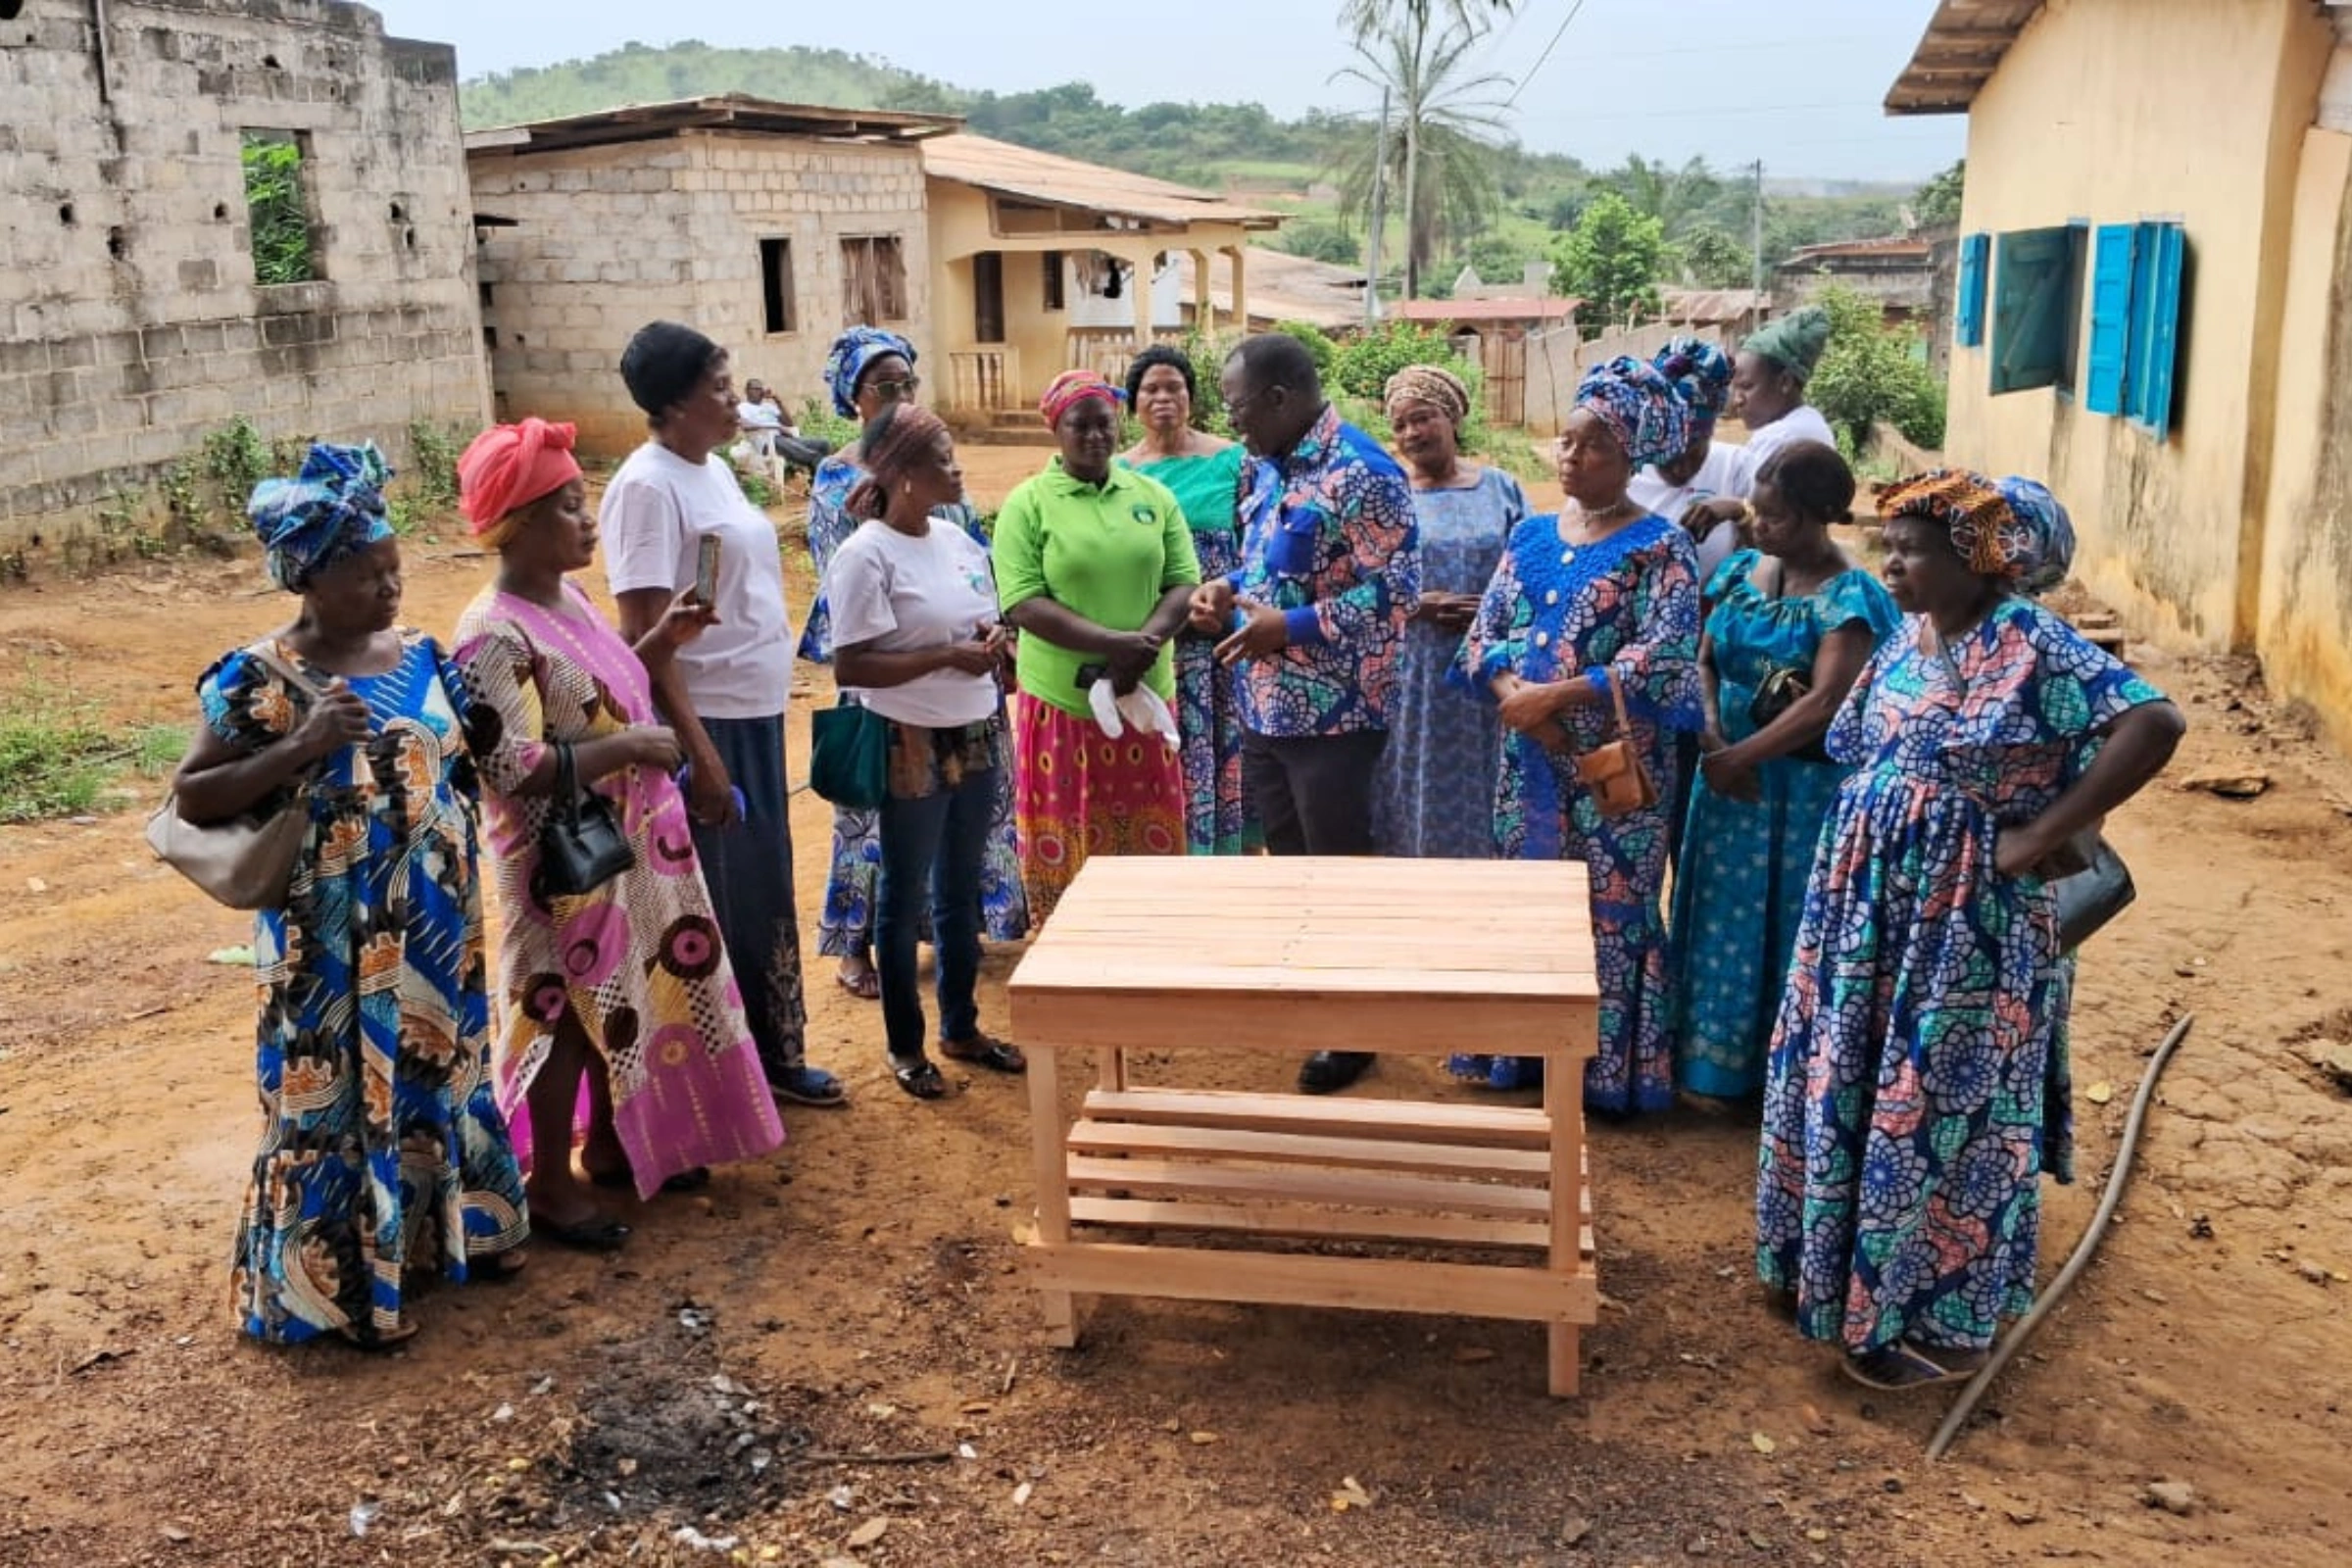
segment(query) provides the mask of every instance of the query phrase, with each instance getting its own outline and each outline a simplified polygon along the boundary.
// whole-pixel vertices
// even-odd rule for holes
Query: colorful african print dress
[[[877,812],[835,808],[830,865],[819,925],[819,953],[835,957],[871,954],[881,860]],[[982,930],[996,941],[1016,941],[1028,936],[1030,920],[1015,840],[1012,756],[1009,740],[1000,735],[995,762],[1000,782],[982,876]],[[807,535],[819,585],[837,549],[859,525],[846,511],[847,496],[865,473],[858,465],[836,457],[822,462],[811,480]],[[815,664],[831,662],[831,615],[820,591],[813,599],[798,647],[799,658]],[[963,505],[953,519],[986,549],[989,542],[972,508]],[[927,909],[923,918],[925,940],[929,939]]]
[[[2001,1319],[2031,1304],[2043,1171],[2072,1180],[2072,1135],[2063,972],[2050,895],[2038,878],[2000,876],[1993,864],[1997,830],[2036,818],[2082,774],[2092,736],[2160,693],[2039,606],[2008,598],[1946,653],[1921,647],[1919,616],[1890,635],[1857,684],[1829,735],[1830,754],[1858,766],[1838,793],[1814,869],[1768,1064],[1758,1196],[1758,1271],[1768,1286],[1796,1294],[1799,1331],[1861,1354],[1897,1341],[1972,1351],[1989,1346]]]
[[[1177,712],[1189,854],[1237,855],[1260,847],[1264,838],[1251,811],[1243,779],[1241,721],[1233,671],[1217,662],[1213,651],[1220,638],[1187,628],[1178,634],[1176,657]],[[1228,575],[1241,566],[1240,534],[1235,508],[1245,450],[1236,443],[1209,455],[1165,459],[1139,466],[1137,470],[1162,483],[1175,495],[1192,529],[1195,550],[1203,582]]]
[[[1389,741],[1381,753],[1373,804],[1375,844],[1383,856],[1487,859],[1496,854],[1493,811],[1500,761],[1501,732],[1492,702],[1450,678],[1463,638],[1417,618],[1407,624],[1388,719]],[[1520,482],[1499,468],[1485,467],[1469,486],[1412,491],[1419,531],[1423,592],[1482,594],[1493,578],[1512,530],[1528,511]]]
[[[658,721],[649,679],[635,654],[576,586],[567,582],[562,612],[485,587],[458,622],[458,656],[476,708],[475,742],[488,796],[489,834],[503,918],[499,967],[498,1086],[520,1158],[529,1163],[534,1130],[520,1108],[567,1009],[578,1021],[610,1081],[613,1123],[641,1198],[652,1198],[665,1179],[701,1166],[756,1158],[785,1140],[696,858],[683,793],[669,775],[634,765],[584,784],[612,804],[636,858],[631,867],[584,896],[546,898],[533,888],[538,840],[552,798],[512,793],[539,764],[551,740],[578,743]],[[586,1096],[572,1133],[586,1132]],[[568,1159],[569,1143],[545,1157]]]
[[[1673,943],[1678,1023],[1677,1071],[1681,1088],[1725,1100],[1756,1096],[1824,820],[1848,767],[1830,761],[1784,755],[1759,767],[1760,800],[1750,803],[1718,795],[1700,778],[1693,786],[1674,896]],[[1891,599],[1874,576],[1858,567],[1840,572],[1808,595],[1767,596],[1755,583],[1764,556],[1743,550],[1727,560],[1707,586],[1706,599],[1716,606],[1706,622],[1723,738],[1735,745],[1757,732],[1750,711],[1758,687],[1776,669],[1810,673],[1824,638],[1844,626],[1861,625],[1878,643],[1901,620]]]
[[[402,631],[400,663],[385,673],[344,677],[369,710],[369,742],[331,753],[311,776],[310,828],[284,906],[256,914],[254,948],[260,1006],[256,1062],[265,1126],[235,1243],[234,1293],[245,1333],[285,1344],[335,1332],[366,1345],[403,1337],[405,1306],[416,1275],[466,1279],[471,1262],[521,1245],[528,1235],[521,1176],[491,1088],[481,912],[476,871],[474,771],[466,737],[468,703],[456,668],[427,635]],[[216,662],[197,683],[205,723],[240,752],[271,745],[297,727],[310,702],[261,661],[240,650]],[[321,685],[328,681],[280,641],[272,653]]]
[[[1635,744],[1659,792],[1659,805],[1613,818],[1603,817],[1575,772],[1574,758],[1612,739],[1614,705],[1581,706],[1560,716],[1573,750],[1559,753],[1516,731],[1505,734],[1494,811],[1497,846],[1504,858],[1580,860],[1587,866],[1599,994],[1597,1052],[1587,1067],[1584,1100],[1593,1109],[1612,1114],[1667,1109],[1673,1103],[1671,990],[1661,897],[1668,856],[1667,814],[1677,763],[1672,736],[1702,722],[1695,666],[1699,599],[1690,541],[1681,528],[1654,515],[1642,516],[1595,544],[1573,546],[1562,540],[1556,515],[1525,518],[1512,535],[1461,651],[1456,672],[1482,691],[1506,670],[1536,683],[1599,671],[1624,690]],[[1450,1070],[1500,1087],[1514,1087],[1537,1064],[1506,1057],[1465,1056],[1448,1060]]]

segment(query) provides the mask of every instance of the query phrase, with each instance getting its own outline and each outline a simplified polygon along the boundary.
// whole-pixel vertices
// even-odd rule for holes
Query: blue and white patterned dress
[[[1829,753],[1858,768],[1839,790],[1820,846],[1768,1064],[1757,1202],[1759,1274],[1768,1287],[1795,1293],[1799,1332],[1860,1355],[1906,1338],[1918,1346],[1974,1351],[1989,1347],[2001,1319],[2031,1305],[2043,1173],[2072,1180],[2072,1128],[2066,1038],[2067,973],[2058,954],[2051,895],[2038,878],[2002,876],[1993,862],[1998,830],[2034,820],[2076,781],[2095,749],[2087,743],[2127,711],[2163,695],[2045,610],[2011,597],[1945,652],[1923,647],[1916,615],[1887,638],[1829,732]]]
[[[1756,1095],[1824,820],[1848,767],[1826,760],[1782,756],[1757,769],[1761,799],[1751,803],[1717,795],[1701,777],[1693,786],[1674,896],[1673,943],[1678,1005],[1677,1078],[1687,1091],[1727,1100]],[[1744,550],[1727,559],[1708,585],[1707,642],[1717,680],[1717,706],[1724,740],[1736,744],[1756,733],[1750,710],[1759,685],[1777,668],[1809,673],[1825,637],[1847,625],[1863,625],[1876,645],[1902,618],[1886,589],[1868,571],[1849,567],[1806,595],[1766,596],[1754,581],[1764,556]]]
[[[1502,736],[1491,702],[1449,678],[1462,638],[1417,618],[1407,624],[1374,799],[1374,842],[1382,856],[1488,859],[1495,854],[1493,813]],[[1493,577],[1511,530],[1528,512],[1525,494],[1515,477],[1490,466],[1468,486],[1412,491],[1422,556],[1422,591],[1481,595]]]
[[[836,957],[870,954],[875,924],[881,855],[877,812],[836,807],[829,868],[819,925],[819,953]],[[1030,916],[1018,863],[1013,815],[1013,766],[1008,739],[999,737],[999,793],[982,878],[982,931],[994,941],[1017,941],[1028,935]],[[807,535],[818,581],[822,582],[835,551],[860,524],[846,512],[846,498],[866,471],[838,456],[822,462],[811,481]],[[808,662],[829,664],[832,651],[829,610],[820,591],[813,599],[797,651]],[[959,504],[951,518],[986,550],[989,543],[971,507]]]
[[[1625,693],[1634,742],[1658,789],[1659,805],[1613,818],[1602,816],[1575,770],[1574,757],[1610,741],[1615,728],[1613,704],[1574,708],[1559,717],[1573,750],[1559,753],[1517,731],[1504,735],[1494,809],[1498,849],[1505,858],[1580,860],[1587,865],[1599,995],[1598,1051],[1586,1069],[1585,1103],[1605,1113],[1663,1110],[1673,1104],[1671,992],[1661,897],[1667,862],[1667,814],[1677,763],[1672,733],[1698,727],[1702,718],[1695,664],[1699,599],[1691,543],[1680,527],[1654,515],[1640,517],[1597,543],[1572,547],[1560,535],[1558,516],[1529,516],[1517,526],[1462,647],[1457,671],[1481,691],[1505,670],[1536,683],[1599,672]],[[1506,1057],[1453,1057],[1448,1068],[1501,1088],[1518,1084],[1530,1064]]]

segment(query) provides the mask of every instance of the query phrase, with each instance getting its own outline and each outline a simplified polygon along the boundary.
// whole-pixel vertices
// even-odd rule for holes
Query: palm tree
[[[1493,145],[1506,132],[1494,89],[1508,84],[1498,74],[1467,74],[1466,57],[1484,35],[1483,25],[1455,20],[1432,34],[1429,0],[1396,7],[1405,14],[1386,20],[1353,45],[1360,62],[1335,74],[1385,91],[1398,135],[1384,123],[1368,147],[1359,143],[1342,165],[1343,201],[1351,209],[1364,205],[1378,173],[1395,173],[1400,186],[1407,226],[1405,296],[1417,296],[1422,271],[1442,239],[1482,225],[1495,203]],[[1453,0],[1453,4],[1481,7],[1487,0]]]
[[[1340,22],[1354,39],[1363,40],[1385,25],[1400,21],[1408,21],[1426,29],[1434,12],[1442,9],[1454,24],[1482,30],[1488,15],[1506,16],[1515,9],[1515,0],[1343,0]]]

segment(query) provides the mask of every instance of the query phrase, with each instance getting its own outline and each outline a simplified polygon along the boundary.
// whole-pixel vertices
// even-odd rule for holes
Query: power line
[[[1520,79],[1501,107],[1506,110],[1514,104],[1526,85],[1547,61],[1556,46],[1584,7],[1585,0],[1575,0],[1568,13],[1535,62]]]

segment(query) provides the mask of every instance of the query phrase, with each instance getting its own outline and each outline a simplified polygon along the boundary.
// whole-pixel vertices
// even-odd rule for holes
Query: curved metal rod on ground
[[[2097,1250],[2117,1208],[2128,1178],[2148,1106],[2160,1074],[2193,1022],[2193,1011],[2180,1017],[2150,1059],[2131,1108],[2104,1195],[2085,1232],[2057,1279],[2007,1336],[1958,1396],[1927,1446],[1926,1458],[1933,1463],[1943,1455],[1985,1392],[2009,1361],[2036,1330],[2044,1316],[2061,1300]]]

